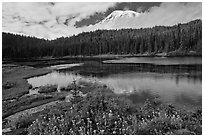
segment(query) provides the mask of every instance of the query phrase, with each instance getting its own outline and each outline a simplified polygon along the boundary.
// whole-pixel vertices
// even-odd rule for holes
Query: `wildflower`
[[[112,117],[113,115],[112,110],[110,110],[109,113],[109,117]]]
[[[101,133],[104,133],[105,130],[101,130]]]

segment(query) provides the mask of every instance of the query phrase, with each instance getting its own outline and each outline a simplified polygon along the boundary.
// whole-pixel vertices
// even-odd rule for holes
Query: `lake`
[[[161,101],[169,103],[173,103],[178,105],[191,106],[202,106],[202,57],[173,57],[169,58],[155,57],[157,58],[149,57],[135,57],[133,58],[124,58],[115,60],[95,61],[90,61],[78,64],[68,64],[48,67],[51,68],[55,68],[52,73],[47,74],[42,76],[34,77],[27,80],[35,88],[43,85],[52,84],[57,84],[59,89],[63,86],[70,84],[74,80],[79,80],[94,81],[99,82],[105,84],[115,91],[114,92],[119,94],[123,94],[127,96],[135,103],[141,103],[148,99],[158,97]],[[60,66],[58,70],[58,66]]]

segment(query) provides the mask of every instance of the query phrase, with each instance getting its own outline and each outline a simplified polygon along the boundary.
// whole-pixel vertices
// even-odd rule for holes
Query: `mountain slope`
[[[140,13],[130,10],[123,11],[121,10],[117,10],[115,11],[114,11],[110,14],[104,19],[96,24],[91,26],[90,28],[92,29],[96,28],[97,29],[115,29],[126,28],[130,28],[128,24],[130,24],[131,21],[136,19],[142,15],[142,13]]]
[[[137,17],[141,14],[130,10],[126,11],[118,10],[115,11],[114,11],[110,14],[104,19],[100,22],[98,23],[100,24],[114,22],[119,21],[125,19],[129,19]]]

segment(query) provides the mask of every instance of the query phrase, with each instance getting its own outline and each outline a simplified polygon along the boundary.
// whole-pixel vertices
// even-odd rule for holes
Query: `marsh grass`
[[[8,102],[3,102],[3,106],[2,117],[3,118],[7,117],[13,114],[23,110],[37,106],[42,104],[45,103],[55,100],[55,98],[51,96],[42,95],[38,94],[40,95],[34,95],[26,97],[21,97],[20,99],[10,102],[6,101]]]

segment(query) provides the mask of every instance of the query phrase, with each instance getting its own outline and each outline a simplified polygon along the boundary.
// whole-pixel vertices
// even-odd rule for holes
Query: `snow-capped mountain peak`
[[[140,14],[140,13],[130,10],[124,10],[126,11],[119,10],[115,10],[117,11],[114,11],[110,14],[104,19],[100,22],[100,24],[103,23],[111,22],[119,19],[130,18],[138,17]]]

